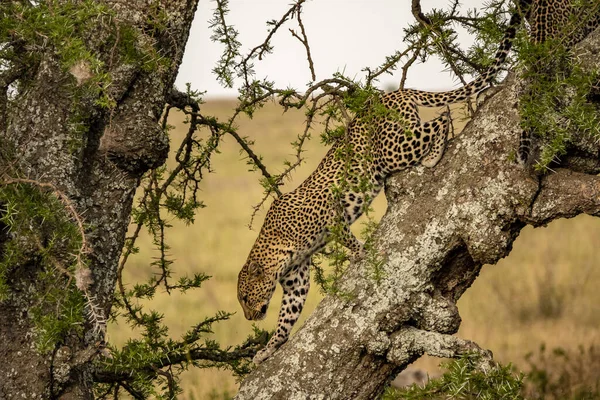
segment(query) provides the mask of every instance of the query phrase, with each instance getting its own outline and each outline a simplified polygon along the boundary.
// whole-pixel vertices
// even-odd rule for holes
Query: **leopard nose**
[[[252,310],[245,308],[247,307],[242,307],[244,312],[244,315],[247,320],[254,320],[254,316],[255,312]]]

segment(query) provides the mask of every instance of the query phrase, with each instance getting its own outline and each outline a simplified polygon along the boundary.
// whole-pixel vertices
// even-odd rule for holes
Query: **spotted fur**
[[[397,112],[401,118],[380,117],[370,122],[358,116],[349,124],[345,140],[340,140],[333,145],[315,171],[296,189],[275,200],[268,211],[260,232],[238,277],[238,298],[247,319],[259,320],[264,318],[278,280],[284,290],[276,332],[265,347],[255,356],[254,362],[258,364],[267,358],[288,339],[291,329],[301,313],[309,286],[310,257],[325,246],[330,235],[329,228],[334,225],[341,215],[343,219],[341,239],[344,245],[355,254],[361,254],[362,245],[350,231],[350,226],[377,195],[389,174],[420,163],[427,167],[434,167],[442,157],[450,127],[450,116],[447,111],[431,121],[421,122],[417,106],[439,107],[465,100],[489,85],[507,56],[519,20],[514,17],[499,48],[493,66],[471,83],[459,89],[440,93],[406,89],[382,95],[380,100],[384,106]],[[340,199],[332,188],[340,186],[341,177],[348,180]],[[362,191],[357,188],[360,179],[368,181],[368,190]],[[338,156],[341,151],[353,155],[350,159]]]

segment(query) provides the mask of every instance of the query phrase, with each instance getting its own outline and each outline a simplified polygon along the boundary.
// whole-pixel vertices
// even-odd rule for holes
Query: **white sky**
[[[410,0],[310,0],[303,4],[303,20],[309,40],[318,80],[330,77],[335,71],[344,71],[347,76],[361,76],[361,69],[368,66],[374,68],[384,62],[385,56],[393,54],[395,50],[403,50],[403,28],[413,19],[410,9]],[[206,97],[218,97],[237,94],[236,90],[223,88],[217,81],[212,71],[223,50],[220,44],[210,41],[211,31],[208,26],[208,20],[212,18],[215,2],[211,0],[200,0],[198,9],[176,84],[182,90],[189,81],[194,89],[207,92]],[[254,65],[258,77],[273,80],[279,88],[290,86],[302,92],[310,78],[304,47],[292,36],[287,27],[297,30],[296,20],[292,20],[275,35],[271,43],[274,47],[274,52]],[[243,54],[263,42],[268,32],[266,21],[274,19],[279,20],[291,5],[291,0],[230,0],[227,21],[238,30]],[[449,73],[444,72],[441,64],[436,60],[430,60],[424,64],[415,64],[409,72],[407,86],[425,90],[445,90],[459,85]],[[428,12],[432,8],[446,8],[451,0],[422,0],[423,11]],[[393,76],[385,75],[380,81],[380,86],[392,85],[397,86],[400,80],[400,71]],[[483,0],[461,0],[464,9],[482,6]],[[462,35],[461,41],[465,47],[472,43],[468,35]]]

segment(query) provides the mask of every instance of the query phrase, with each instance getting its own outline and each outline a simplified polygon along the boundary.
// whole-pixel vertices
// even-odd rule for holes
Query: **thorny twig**
[[[270,48],[270,41],[274,35],[285,22],[296,12],[297,8],[301,6],[306,0],[299,0],[291,6],[285,14],[281,17],[279,21],[274,24],[272,29],[269,32],[265,40],[260,44],[252,49],[247,55],[240,63],[239,65],[247,65],[251,59],[253,59],[256,55],[260,61],[264,55]]]
[[[171,354],[167,354],[163,357],[149,364],[140,366],[139,371],[142,372],[157,373],[163,368],[179,364],[183,362],[201,360],[210,361],[218,363],[226,363],[229,361],[253,357],[257,351],[257,346],[264,345],[265,337],[260,337],[259,339],[238,348],[232,350],[230,349],[216,351],[213,349],[199,347],[183,352],[175,352]],[[98,368],[94,373],[95,382],[106,383],[117,383],[122,386],[133,378],[128,371],[111,370]],[[261,338],[264,342],[259,342]]]
[[[462,54],[462,52],[452,49],[444,39],[443,34],[439,27],[433,24],[430,18],[423,14],[421,7],[420,0],[412,0],[411,9],[413,15],[419,24],[425,28],[430,30],[438,39],[435,44],[439,49],[448,65],[454,74],[456,75],[463,85],[468,85],[462,73],[454,61],[454,57],[449,54],[456,56],[458,54]],[[453,4],[451,15],[453,14],[456,9],[458,2],[455,0]],[[467,102],[470,113],[474,112],[470,101]],[[460,58],[467,59],[464,56]]]
[[[169,398],[175,399],[176,397],[176,383],[172,373],[169,371],[164,371],[156,367],[153,367],[154,371],[155,369],[156,374],[162,376],[166,378],[169,392]],[[170,365],[169,368],[170,370]]]
[[[304,46],[306,51],[308,63],[309,63],[309,67],[311,74],[312,82],[316,81],[316,76],[314,67],[314,63],[312,57],[307,35],[305,29],[301,16],[302,13],[300,1],[297,5],[296,18],[300,27],[301,33],[302,36],[297,35],[294,30],[290,29],[291,34],[299,40]]]
[[[40,187],[51,191],[54,196],[62,203],[77,225],[78,230],[81,236],[82,243],[78,253],[76,256],[77,266],[85,266],[82,260],[84,254],[88,254],[90,251],[85,233],[84,222],[82,217],[76,210],[74,205],[68,197],[54,185],[52,183],[44,182],[40,182],[32,179],[4,177],[0,184],[0,185],[23,184],[28,184]]]
[[[91,284],[93,283],[91,272],[84,262],[85,255],[91,252],[86,236],[83,217],[77,212],[72,201],[52,183],[39,181],[25,178],[14,178],[5,176],[0,185],[26,184],[36,186],[42,189],[50,191],[63,205],[72,219],[76,224],[81,240],[81,244],[78,251],[74,256],[75,260],[75,274],[71,273],[60,261],[50,254],[47,255],[52,265],[69,279],[68,285],[74,277],[78,289],[83,292],[86,299],[86,303],[88,320],[91,322],[95,333],[103,335],[106,331],[106,319],[103,314],[103,310],[98,306],[96,297],[90,291]],[[40,240],[36,237],[36,245],[41,252],[45,250]]]
[[[399,86],[399,90],[403,90],[405,87],[406,82],[408,74],[408,70],[414,63],[418,58],[419,53],[416,50],[411,57],[406,61],[402,68],[402,78],[401,78]]]

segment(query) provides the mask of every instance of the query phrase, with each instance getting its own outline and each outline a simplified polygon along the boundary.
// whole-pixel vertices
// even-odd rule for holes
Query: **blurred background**
[[[600,354],[589,347],[600,344],[600,221],[584,215],[570,220],[558,220],[543,228],[526,227],[518,238],[510,255],[494,266],[485,266],[475,283],[458,303],[463,322],[458,335],[493,351],[497,361],[514,363],[518,370],[531,370],[531,363],[548,365],[548,371],[568,368],[575,386],[596,380],[600,364]],[[225,137],[220,153],[213,158],[213,173],[205,175],[200,198],[207,206],[199,211],[194,225],[186,226],[174,221],[168,237],[176,274],[206,273],[212,277],[201,289],[184,294],[159,292],[147,306],[164,314],[172,336],[177,338],[198,321],[221,310],[236,313],[230,320],[215,325],[214,338],[224,345],[240,344],[251,332],[252,324],[245,320],[236,298],[236,279],[260,228],[267,204],[254,221],[252,231],[248,227],[254,206],[259,203],[263,195],[258,173],[249,171],[236,143],[231,137]],[[374,0],[329,0],[305,3],[304,20],[313,52],[318,79],[326,78],[336,71],[345,71],[346,75],[359,76],[361,68],[381,64],[385,56],[402,47],[402,30],[411,16],[409,2]],[[221,88],[210,72],[223,49],[211,42],[208,21],[215,3],[201,1],[178,81],[179,88],[189,81],[191,88],[207,92],[200,112],[226,120],[236,105],[235,90]],[[255,151],[264,157],[264,162],[273,173],[282,172],[284,159],[294,157],[291,143],[303,129],[305,118],[303,111],[284,111],[274,103],[256,112],[254,119],[240,118],[238,133],[255,141]],[[289,35],[279,35],[274,39],[275,53],[257,65],[257,74],[275,80],[280,87],[291,86],[301,90],[310,79],[302,46]],[[230,22],[239,29],[243,50],[261,44],[267,32],[265,21],[279,18],[289,6],[288,2],[230,0]],[[191,369],[183,374],[183,399],[228,399],[236,393],[237,383],[227,371]],[[410,71],[408,87],[443,90],[455,87],[451,78],[435,59]],[[140,253],[132,256],[125,271],[125,281],[130,285],[145,280],[153,274],[150,263],[157,255],[148,236],[142,236],[138,242]],[[291,191],[311,173],[327,150],[319,141],[316,131],[304,154],[306,161],[281,190]],[[135,334],[123,321],[110,326],[108,340],[118,345]],[[172,114],[168,122],[175,127],[171,132],[172,149],[187,131],[182,114]],[[274,329],[281,293],[278,287],[266,319],[258,324],[262,329]],[[298,328],[322,298],[317,285],[313,285]],[[421,358],[413,366],[434,375],[438,374],[439,359]],[[380,218],[387,206],[381,194],[374,204],[376,218]],[[424,1],[424,10],[447,6],[447,1]],[[398,86],[398,76],[390,76],[381,82],[382,87]],[[463,125],[459,104],[453,113],[458,131]],[[438,110],[427,109],[422,112],[423,120],[436,117]],[[481,1],[464,1],[464,7],[481,6]],[[361,220],[354,224],[355,234],[361,230]],[[551,352],[555,348],[562,348],[564,356]],[[199,137],[208,137],[209,132],[199,131]],[[469,45],[469,37],[465,36],[465,46]],[[540,352],[542,344],[548,350]]]

